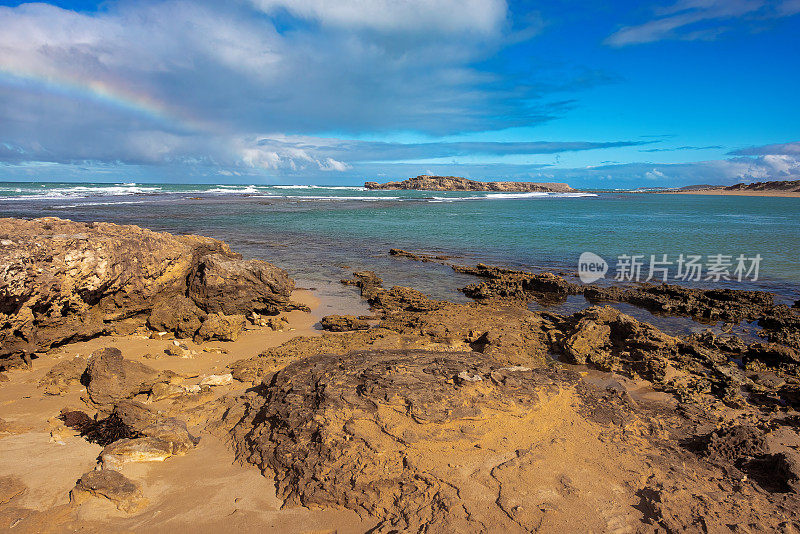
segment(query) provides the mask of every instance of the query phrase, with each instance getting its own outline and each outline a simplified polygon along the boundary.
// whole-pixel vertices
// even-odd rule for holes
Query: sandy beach
[[[0,433],[0,480],[15,480],[24,489],[11,506],[2,506],[9,495],[0,495],[0,526],[19,532],[58,532],[76,529],[89,532],[164,532],[168,530],[202,532],[271,530],[290,533],[313,532],[365,532],[373,522],[364,522],[353,512],[342,510],[281,509],[282,501],[276,497],[273,481],[256,467],[238,462],[222,436],[203,430],[206,418],[198,415],[188,428],[199,438],[198,446],[188,455],[157,462],[127,464],[121,473],[142,483],[149,504],[142,513],[133,515],[120,511],[107,499],[92,499],[75,510],[70,505],[69,493],[83,473],[93,468],[103,447],[88,442],[57,418],[64,407],[81,408],[86,389],[77,385],[62,396],[45,395],[37,384],[56,364],[75,358],[86,358],[96,350],[111,346],[118,347],[126,358],[160,370],[170,370],[186,378],[186,383],[199,383],[203,377],[227,373],[227,364],[239,359],[254,357],[266,348],[276,346],[294,337],[321,335],[315,327],[321,302],[310,291],[296,291],[294,297],[312,308],[312,314],[296,311],[284,314],[288,321],[282,331],[256,327],[246,330],[237,341],[198,345],[189,340],[184,341],[192,354],[184,358],[164,354],[164,350],[172,346],[174,336],[155,340],[145,335],[110,336],[67,345],[35,359],[31,369],[12,370],[5,373],[9,381],[0,385],[0,412],[4,421]],[[243,394],[250,384],[234,381],[228,385],[216,386],[201,403],[213,405],[216,398]],[[152,403],[168,410],[174,399]],[[358,306],[358,301],[341,303],[346,307]]]
[[[673,191],[664,194],[698,195],[724,196],[779,197],[790,197],[795,198],[800,197],[800,192],[792,191],[748,191],[744,190],[730,191],[723,189],[709,189],[705,190],[683,191]]]

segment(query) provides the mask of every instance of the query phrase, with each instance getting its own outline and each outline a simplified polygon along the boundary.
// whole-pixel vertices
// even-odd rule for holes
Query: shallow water
[[[800,297],[800,198],[731,197],[611,193],[589,194],[508,194],[477,192],[369,191],[359,187],[170,185],[164,184],[64,184],[0,183],[0,215],[19,217],[55,216],[84,221],[106,221],[135,224],[174,233],[194,233],[221,238],[246,256],[267,259],[287,269],[304,286],[324,285],[329,292],[353,292],[352,288],[339,288],[336,282],[354,270],[373,269],[390,285],[410,285],[441,299],[464,300],[456,289],[476,280],[443,266],[393,258],[386,253],[392,247],[449,255],[454,263],[473,264],[480,261],[528,269],[548,268],[576,271],[578,255],[589,250],[608,260],[613,278],[615,261],[620,254],[666,255],[673,261],[680,254],[762,256],[758,281],[700,282],[695,285],[764,289],[778,292],[787,303]]]

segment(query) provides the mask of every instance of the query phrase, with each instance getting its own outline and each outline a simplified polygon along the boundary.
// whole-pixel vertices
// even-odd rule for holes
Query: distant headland
[[[443,191],[486,191],[509,192],[570,192],[574,191],[567,183],[516,182],[506,181],[483,182],[467,179],[462,177],[448,176],[421,175],[406,180],[383,183],[373,182],[365,182],[364,187],[371,190],[420,190]]]
[[[730,186],[700,185],[692,186],[688,186],[672,191],[666,191],[672,193],[708,195],[754,196],[775,196],[800,197],[800,180],[792,181],[773,181],[748,183],[741,183]]]

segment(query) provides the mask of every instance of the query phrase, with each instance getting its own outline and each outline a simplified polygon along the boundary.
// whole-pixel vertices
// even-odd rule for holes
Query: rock
[[[0,507],[10,502],[14,499],[23,495],[27,491],[27,487],[17,477],[11,476],[0,476]]]
[[[159,413],[150,407],[140,402],[131,400],[123,400],[115,405],[112,414],[114,416],[134,434],[141,435],[145,428],[149,427],[163,418]]]
[[[442,191],[486,191],[509,192],[569,192],[574,190],[565,183],[508,182],[482,182],[459,177],[447,176],[421,175],[399,182],[389,182],[381,184],[376,182],[365,182],[364,187],[368,189],[379,190],[419,190]]]
[[[182,295],[167,299],[161,299],[154,307],[148,319],[148,326],[153,329],[173,332],[177,337],[186,338],[192,337],[197,333],[207,316],[192,300]]]
[[[245,325],[245,319],[244,315],[227,315],[220,313],[212,313],[208,315],[197,333],[197,337],[203,340],[207,340],[216,339],[222,341],[235,341],[238,337]]]
[[[331,315],[322,318],[320,321],[321,327],[325,330],[336,332],[340,332],[358,330],[365,330],[371,328],[368,322],[357,318],[353,316],[339,315]]]
[[[246,314],[253,311],[272,315],[284,310],[289,306],[289,297],[294,287],[294,282],[290,280],[285,271],[261,260],[251,260],[245,261],[234,259],[222,254],[211,254],[201,259],[194,268],[189,278],[188,291],[187,295],[208,313],[222,313],[228,315]]]
[[[77,356],[75,357],[58,363],[49,370],[39,382],[38,386],[48,395],[63,395],[69,391],[70,386],[78,384],[87,368],[87,360],[81,357]]]
[[[768,365],[795,364],[800,363],[800,354],[795,350],[786,346],[774,343],[753,343],[747,349],[744,355],[744,359],[745,363],[755,360],[762,362]]]
[[[148,400],[156,402],[165,399],[181,397],[188,394],[189,390],[187,387],[180,384],[168,383],[161,382],[153,385],[152,389]]]
[[[90,497],[103,497],[114,503],[119,510],[129,513],[136,512],[149,503],[143,496],[139,484],[130,480],[119,472],[108,469],[101,469],[87,472],[83,475],[70,493],[70,500],[78,504]]]
[[[605,371],[625,369],[647,375],[650,371],[650,361],[666,358],[678,352],[679,340],[665,334],[651,325],[639,321],[608,306],[602,307],[594,306],[570,316],[564,326],[561,340],[556,342],[556,348],[560,350],[567,362],[577,364],[591,364]]]
[[[203,378],[200,383],[201,386],[219,386],[228,385],[232,383],[233,377],[231,373],[216,375],[210,375]]]
[[[123,358],[120,350],[112,347],[108,347],[94,352],[91,357],[86,371],[88,380],[87,391],[89,399],[96,405],[102,407],[110,407],[122,400],[130,398],[140,393],[148,393],[160,378],[159,372],[141,363]]]
[[[373,298],[378,289],[382,288],[382,280],[374,271],[360,271],[353,273],[353,279],[345,279],[341,280],[341,283],[347,285],[353,285],[359,287],[360,289],[361,296],[369,300],[369,299]]]
[[[100,454],[100,460],[104,469],[120,469],[123,464],[131,462],[159,462],[175,455],[182,455],[189,451],[196,444],[186,430],[186,424],[174,419],[167,419],[146,427],[142,431],[143,437],[117,440],[106,446]]]
[[[164,353],[170,356],[180,357],[183,358],[187,358],[191,356],[191,351],[187,345],[183,343],[178,343],[167,346],[168,347],[164,349]]]
[[[194,437],[190,435],[185,422],[173,417],[161,418],[141,429],[141,435],[162,441],[169,445],[169,449],[172,455],[182,455],[194,448],[196,441]]]
[[[576,407],[597,403],[578,394],[579,378],[573,372],[551,369],[511,370],[490,357],[477,353],[417,351],[360,351],[341,356],[319,355],[286,366],[246,398],[241,411],[234,409],[236,423],[231,434],[239,456],[275,474],[276,490],[287,506],[327,507],[344,506],[378,520],[377,532],[481,532],[490,524],[494,532],[521,531],[495,493],[498,485],[487,482],[501,476],[501,488],[514,494],[531,483],[531,474],[519,465],[501,466],[555,438],[542,432],[540,425],[551,417],[560,420],[555,426],[574,420]],[[485,498],[487,487],[493,488],[491,498]],[[462,464],[464,469],[455,469],[453,464]],[[470,486],[469,480],[482,482]]]
[[[486,281],[469,285],[460,289],[468,297],[479,300],[486,300],[494,298],[518,300],[523,301],[535,300],[547,304],[561,302],[569,295],[578,294],[584,290],[582,286],[568,282],[561,277],[548,272],[538,273],[532,273],[478,264],[474,267],[469,267],[453,265],[452,267],[456,272],[478,276]]]
[[[0,240],[10,243],[0,249],[0,368],[24,364],[23,356],[69,342],[85,340],[113,332],[115,323],[127,320],[134,326],[147,317],[155,328],[175,328],[181,335],[190,336],[196,332],[193,316],[201,315],[185,303],[188,296],[203,313],[245,314],[254,311],[276,312],[304,308],[288,301],[293,284],[284,271],[266,262],[256,260],[244,261],[221,241],[197,236],[178,236],[150,231],[136,226],[101,223],[88,224],[48,217],[34,220],[0,219]],[[168,317],[173,310],[180,310],[181,316],[174,322]]]

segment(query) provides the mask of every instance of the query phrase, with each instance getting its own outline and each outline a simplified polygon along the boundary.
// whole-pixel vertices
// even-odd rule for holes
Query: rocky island
[[[137,227],[48,219],[0,221],[0,529],[18,532],[57,531],[274,530],[284,532],[728,532],[740,526],[751,532],[796,532],[800,523],[800,305],[779,304],[772,293],[645,284],[618,286],[583,285],[558,274],[449,263],[445,257],[392,249],[392,261],[437,262],[476,280],[461,290],[471,302],[438,301],[409,286],[385,288],[378,273],[360,270],[342,282],[356,289],[372,314],[318,316],[319,303],[309,291],[297,290],[286,272],[264,261],[243,259],[221,241],[195,236],[174,236]],[[615,308],[619,303],[657,316],[692,318],[710,329],[675,336]],[[587,300],[585,308],[567,315],[546,307],[578,296]],[[758,325],[756,337],[735,333],[739,324]]]
[[[422,175],[402,181],[382,183],[374,182],[365,182],[364,187],[373,190],[419,190],[442,191],[483,191],[506,192],[570,192],[575,191],[565,183],[549,183],[500,181],[490,182],[484,182],[467,179],[462,177],[446,176]]]

